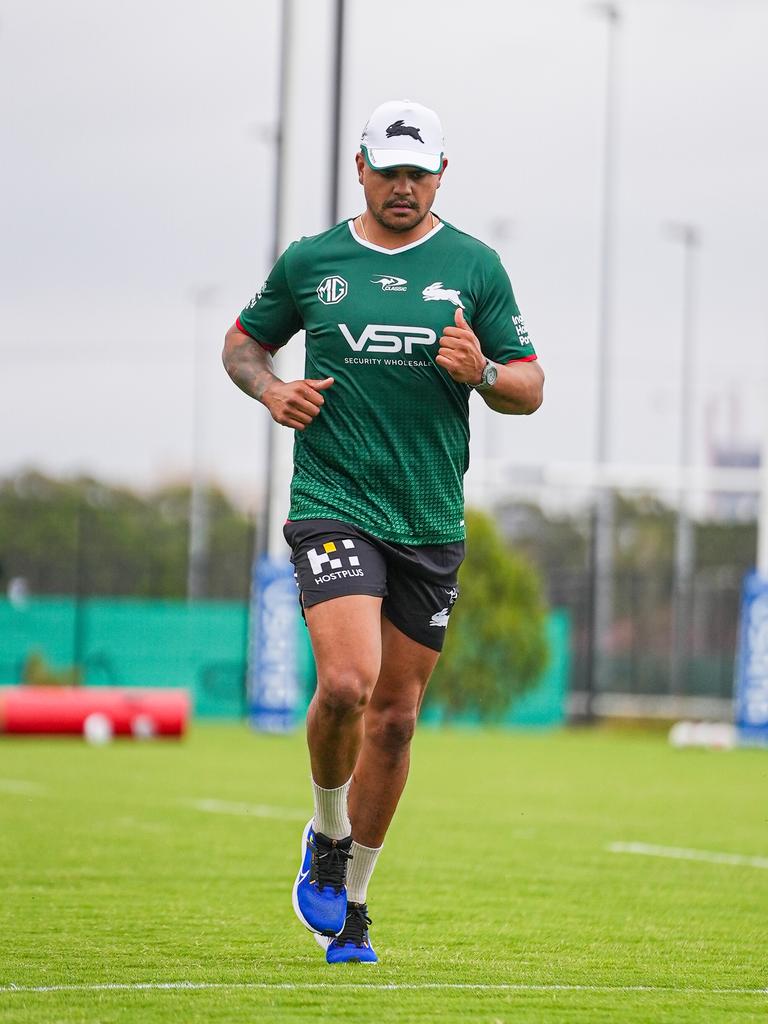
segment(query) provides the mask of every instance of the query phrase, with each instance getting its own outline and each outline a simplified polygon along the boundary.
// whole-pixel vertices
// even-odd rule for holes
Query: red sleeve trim
[[[236,326],[239,331],[247,335],[264,349],[269,352],[272,353],[276,352],[280,346],[272,345],[263,342],[253,336],[243,325],[239,317],[236,320]]]
[[[531,355],[510,360],[505,364],[508,365],[518,362],[527,362],[534,361],[538,358],[536,354]]]

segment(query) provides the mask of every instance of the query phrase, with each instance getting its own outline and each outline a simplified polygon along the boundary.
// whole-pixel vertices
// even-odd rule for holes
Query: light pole
[[[334,50],[332,96],[331,131],[331,153],[329,183],[329,219],[331,227],[338,222],[339,205],[338,201],[339,191],[340,150],[342,114],[344,55],[345,0],[335,0]]]
[[[689,504],[688,476],[692,464],[694,356],[694,300],[696,256],[700,243],[700,236],[696,227],[688,223],[672,223],[665,226],[668,238],[683,245],[683,289],[678,460],[679,484],[678,488],[674,564],[671,677],[670,692],[678,695],[684,692],[686,679],[695,555],[694,536]]]
[[[595,448],[595,461],[598,471],[608,459],[611,416],[612,313],[615,218],[616,51],[620,12],[615,3],[596,3],[591,8],[606,19],[607,32],[600,245]],[[598,481],[591,514],[589,566],[587,675],[585,680],[586,698],[583,714],[588,721],[594,717],[594,701],[596,694],[603,686],[605,644],[612,617],[614,495],[611,489]]]
[[[209,537],[209,511],[203,457],[203,423],[204,415],[203,386],[205,378],[203,363],[203,312],[213,301],[215,290],[212,286],[195,287],[192,292],[194,311],[193,362],[193,450],[189,516],[187,578],[187,601],[197,600],[205,596],[207,588]]]
[[[277,123],[275,137],[271,266],[277,261],[284,243],[285,205],[285,155],[290,103],[290,56],[293,4],[293,0],[282,0],[279,47]],[[281,549],[281,538],[275,525],[279,522],[279,514],[274,507],[277,499],[276,476],[276,452],[279,426],[267,416],[264,458],[266,480],[257,525],[256,548],[256,562],[268,553],[274,557]]]

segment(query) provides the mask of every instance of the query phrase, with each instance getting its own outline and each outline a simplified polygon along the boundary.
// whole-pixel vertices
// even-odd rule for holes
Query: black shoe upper
[[[331,839],[322,833],[315,832],[310,873],[310,882],[315,882],[320,892],[326,886],[332,886],[338,895],[346,882],[347,861],[353,858],[350,852],[352,836],[339,840]]]
[[[367,904],[350,902],[347,906],[347,914],[343,930],[336,936],[335,941],[338,945],[350,944],[360,947],[368,944],[368,928],[372,923],[367,913]]]

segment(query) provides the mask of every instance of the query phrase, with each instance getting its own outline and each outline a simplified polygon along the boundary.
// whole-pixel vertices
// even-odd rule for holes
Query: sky
[[[272,247],[279,7],[277,0],[132,0],[0,0],[0,477],[32,465],[55,474],[82,472],[143,487],[190,475],[196,450],[206,475],[251,503],[263,484],[265,410],[236,390],[220,366],[222,336],[269,271]],[[694,394],[694,462],[704,462],[711,433],[758,442],[768,401],[768,118],[767,5],[756,0],[625,0],[618,37],[615,240],[612,267],[610,461],[641,465],[673,464],[677,458],[682,374]],[[363,207],[353,159],[367,115],[382,100],[406,96],[438,109],[445,130],[449,163],[435,211],[499,249],[547,376],[545,403],[535,416],[501,418],[473,403],[473,460],[492,455],[511,467],[589,463],[595,444],[603,121],[607,32],[605,17],[583,0],[347,2],[340,216],[355,216]],[[290,238],[326,229],[331,52],[331,0],[295,0],[287,230]],[[670,222],[694,223],[699,231],[692,364],[681,365],[683,252],[664,230]]]

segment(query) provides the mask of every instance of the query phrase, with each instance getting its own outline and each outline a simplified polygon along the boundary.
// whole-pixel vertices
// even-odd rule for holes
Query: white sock
[[[367,903],[367,888],[375,867],[378,856],[382,848],[370,848],[362,845],[353,840],[350,851],[352,858],[348,863],[347,870],[347,897],[350,902],[361,903]]]
[[[340,839],[348,837],[351,832],[351,826],[347,808],[347,797],[351,779],[341,786],[333,789],[325,789],[312,782],[314,798],[314,825],[315,831],[322,833],[332,839]]]

